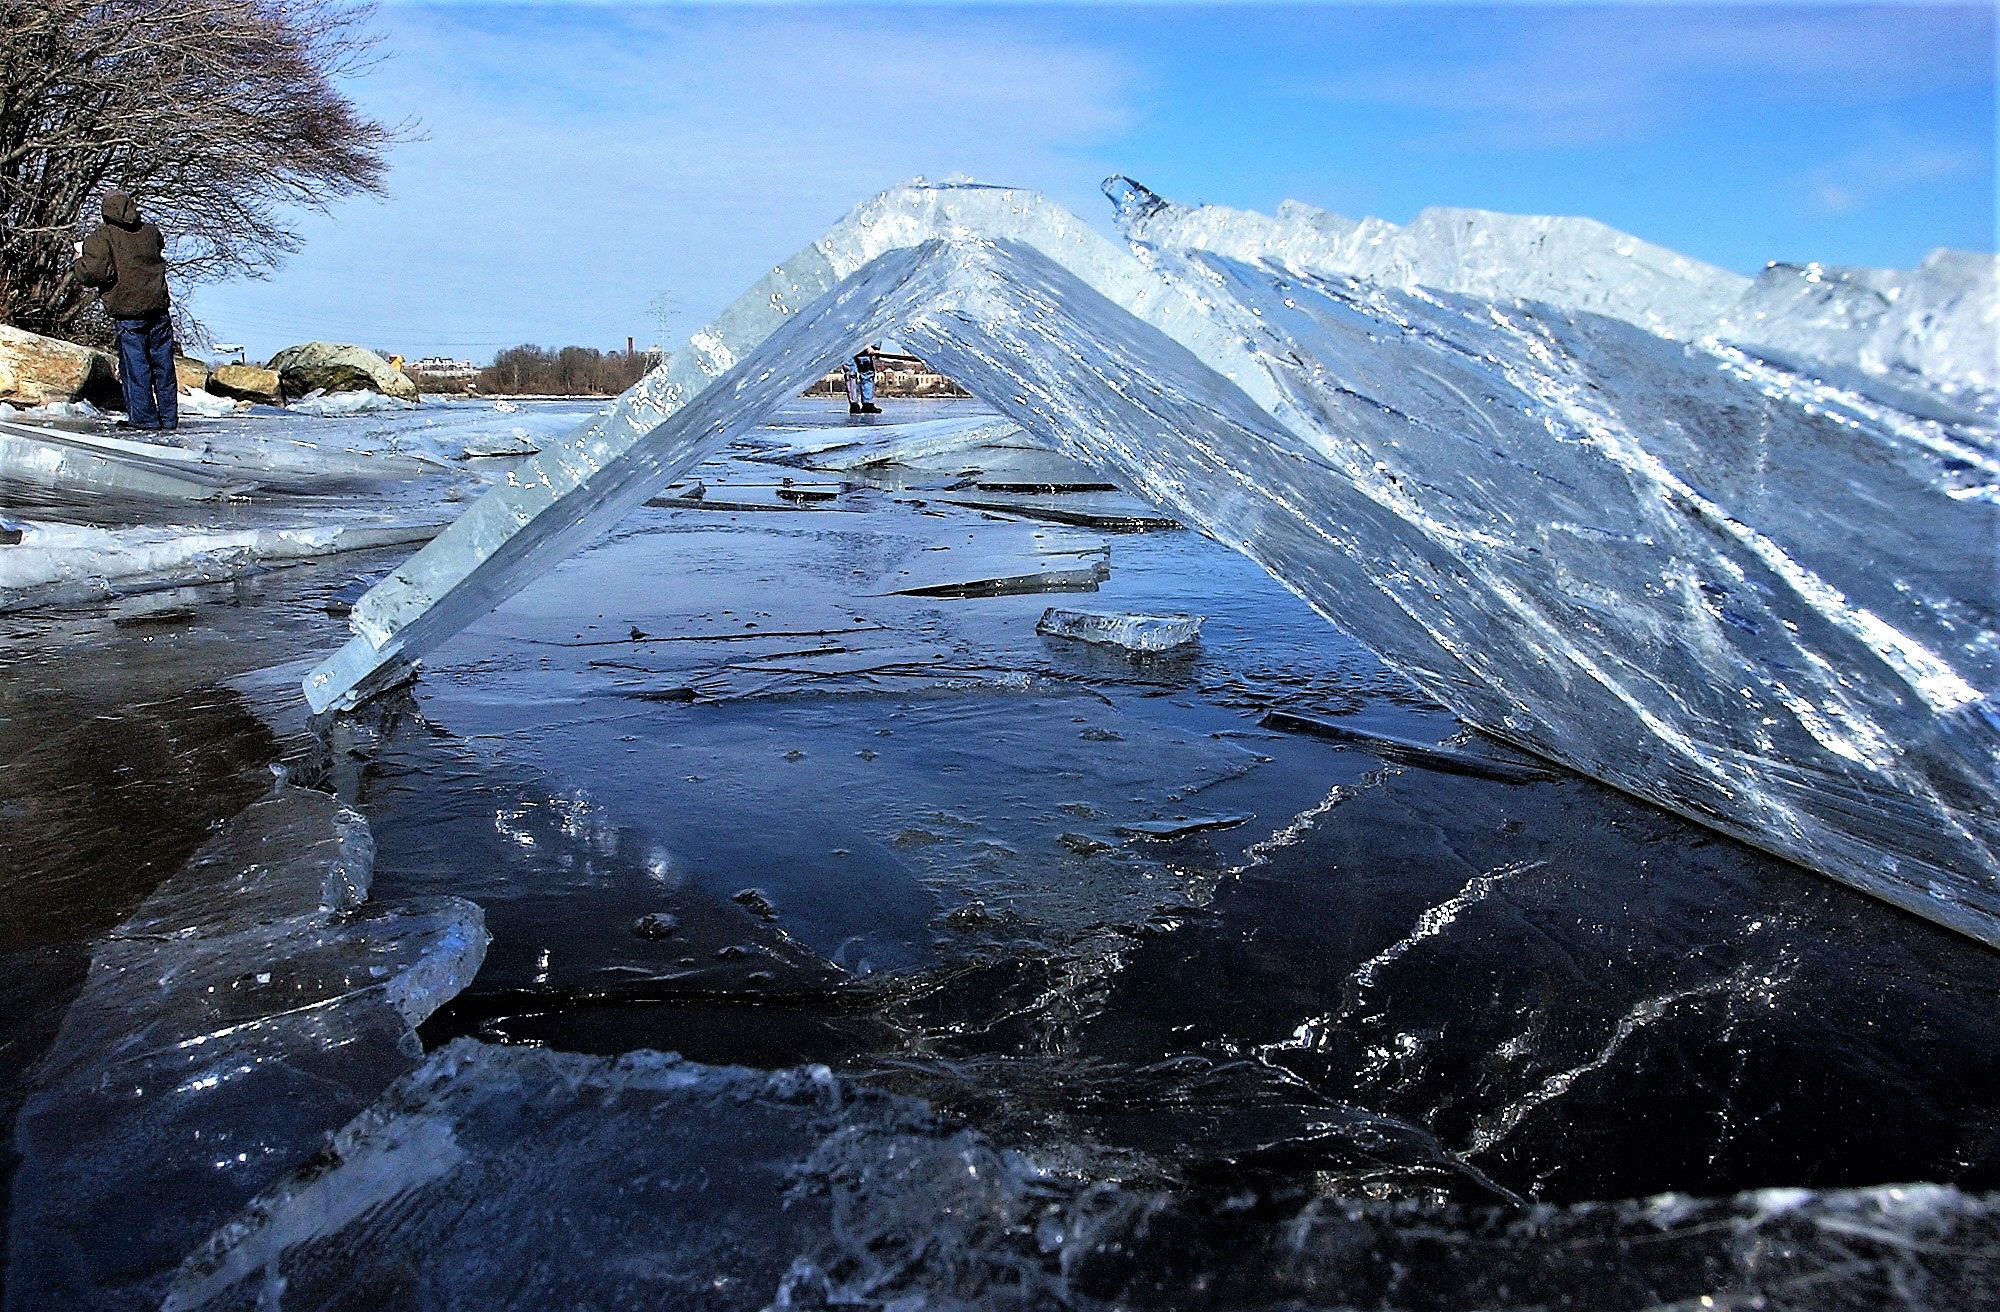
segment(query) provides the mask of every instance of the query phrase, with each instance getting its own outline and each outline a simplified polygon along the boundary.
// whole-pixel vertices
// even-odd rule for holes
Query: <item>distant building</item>
[[[470,378],[476,376],[479,368],[470,361],[434,356],[410,362],[405,371],[413,374],[421,373],[436,378]]]
[[[916,355],[876,351],[876,394],[881,397],[910,398],[969,398],[972,394],[958,383],[933,369]],[[836,368],[805,389],[804,395],[811,397],[846,397],[845,386],[841,370]]]

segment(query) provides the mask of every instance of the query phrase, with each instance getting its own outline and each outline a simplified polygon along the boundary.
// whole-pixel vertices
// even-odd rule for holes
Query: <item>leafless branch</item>
[[[170,236],[169,264],[179,285],[267,272],[299,244],[290,216],[302,208],[323,210],[342,196],[382,192],[388,146],[410,132],[364,116],[340,91],[336,80],[365,70],[379,58],[376,43],[364,26],[370,9],[342,0],[0,0],[0,321],[55,335],[89,334],[91,298],[67,277],[72,244],[96,219],[97,199],[113,185],[132,193]]]

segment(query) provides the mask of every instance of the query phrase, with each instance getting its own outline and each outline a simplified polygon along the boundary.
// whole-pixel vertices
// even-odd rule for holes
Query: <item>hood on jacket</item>
[[[103,216],[106,221],[128,227],[136,226],[140,221],[140,214],[136,203],[131,196],[122,191],[114,190],[106,194],[103,201],[102,210]]]

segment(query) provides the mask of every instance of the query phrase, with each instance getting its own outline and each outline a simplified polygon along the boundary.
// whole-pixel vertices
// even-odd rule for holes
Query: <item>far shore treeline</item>
[[[594,348],[573,345],[552,349],[525,343],[499,352],[491,363],[469,376],[430,376],[414,368],[409,372],[421,390],[432,393],[464,393],[472,383],[479,393],[493,395],[618,395],[634,384],[658,362],[658,356],[650,352],[601,351]]]

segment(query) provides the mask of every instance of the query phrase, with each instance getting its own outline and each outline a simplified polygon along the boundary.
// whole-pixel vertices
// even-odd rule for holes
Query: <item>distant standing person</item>
[[[882,412],[874,403],[876,379],[876,362],[872,346],[854,356],[854,365],[857,377],[861,413],[878,414]]]
[[[842,363],[841,369],[843,384],[848,400],[850,415],[861,413],[861,399],[859,375],[853,361]]]
[[[105,196],[102,207],[103,221],[78,247],[72,274],[84,285],[101,289],[101,304],[115,323],[128,425],[137,429],[174,430],[178,425],[177,389],[163,235],[156,225],[143,221],[133,197],[115,189]]]

